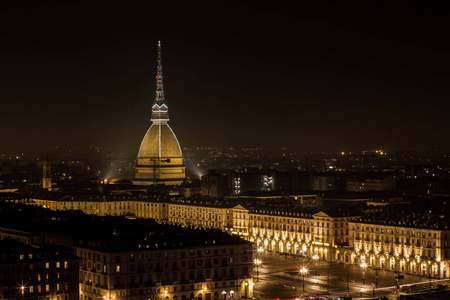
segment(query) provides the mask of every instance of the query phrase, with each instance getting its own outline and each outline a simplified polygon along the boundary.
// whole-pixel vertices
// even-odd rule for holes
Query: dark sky
[[[450,7],[446,1],[357,1],[350,3],[303,1],[294,6],[291,1],[252,2],[240,1],[148,1],[144,4],[106,2],[102,5],[76,1],[37,1],[30,3],[19,1],[8,1],[0,7],[0,153],[12,151],[47,150],[57,146],[78,148],[94,145],[120,150],[137,148],[150,124],[151,105],[154,100],[157,40],[161,39],[163,47],[163,65],[165,93],[171,119],[170,123],[182,146],[242,146],[287,147],[296,150],[340,150],[382,147],[392,150],[450,149],[450,42]]]

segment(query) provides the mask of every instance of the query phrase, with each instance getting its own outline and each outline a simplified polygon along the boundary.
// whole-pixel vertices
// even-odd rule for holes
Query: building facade
[[[161,222],[197,228],[216,228],[242,237],[267,250],[319,259],[360,265],[364,261],[370,266],[377,267],[389,270],[421,275],[436,271],[439,278],[450,278],[450,234],[445,227],[424,228],[416,221],[407,226],[400,222],[384,225],[376,224],[372,221],[363,226],[357,220],[361,217],[356,213],[347,213],[334,210],[317,212],[317,209],[299,207],[287,210],[282,207],[274,207],[266,209],[247,209],[240,205],[219,205],[212,202],[198,202],[185,200],[161,202],[130,198],[106,202],[76,202],[74,206],[86,212],[101,215],[127,215],[145,218],[152,218]],[[52,200],[34,200],[37,205],[45,205],[54,209],[62,209],[73,207],[71,203]],[[420,238],[415,236],[420,233]]]
[[[252,253],[252,247],[248,244],[217,245],[169,249],[149,249],[145,247],[138,249],[126,251],[103,251],[94,247],[89,248],[80,246],[76,247],[76,254],[82,258],[82,264],[80,268],[80,287],[81,299],[118,299],[155,300],[159,299],[182,300],[224,300],[253,297],[253,283],[251,275]]]
[[[60,249],[50,248],[35,248],[12,239],[1,239],[0,244],[0,298],[13,300],[16,299],[33,299],[42,300],[46,299],[65,300],[79,300],[79,295],[78,274],[79,262],[77,257]]]
[[[184,226],[162,224],[150,219],[139,219],[131,220],[125,217],[97,216],[87,215],[74,212],[48,212],[44,214],[42,208],[25,208],[11,205],[6,209],[19,211],[14,218],[6,218],[6,211],[0,211],[2,223],[1,234],[6,230],[11,239],[1,239],[0,244],[0,294],[9,299],[24,297],[28,299],[88,300],[103,299],[171,300],[190,299],[196,300],[215,299],[227,300],[253,297],[252,264],[253,244],[237,236],[228,234],[218,229],[191,228]],[[19,242],[25,236],[32,236],[35,223],[41,233],[41,240],[34,241],[28,238],[29,246]],[[59,250],[62,246],[72,252],[63,252]],[[11,243],[22,247],[10,247]],[[16,222],[17,218],[21,221],[21,226]],[[18,227],[24,230],[13,230]]]
[[[394,224],[394,222],[387,220],[380,221],[375,219],[363,219],[349,222],[350,236],[349,255],[350,262],[359,265],[364,263],[371,267],[417,275],[428,276],[436,278],[449,278],[450,245],[450,229],[434,224],[431,226],[427,226],[421,223],[413,224]]]

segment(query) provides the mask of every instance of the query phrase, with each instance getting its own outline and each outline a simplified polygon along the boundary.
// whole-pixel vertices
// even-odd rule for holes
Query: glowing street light
[[[305,277],[308,272],[308,269],[307,268],[303,266],[299,271],[301,273],[302,277],[303,291],[305,291]]]
[[[363,270],[363,275],[362,279],[364,285],[365,283],[365,271],[368,266],[364,261],[363,261],[360,266]]]
[[[314,260],[315,264],[316,275],[318,274],[317,267],[317,261],[319,260],[319,256],[316,254],[312,256],[312,260]]]
[[[260,259],[255,258],[254,261],[255,266],[256,264],[257,273],[257,277],[256,281],[258,281],[259,277],[259,270],[258,272],[259,267],[262,263],[262,260]]]

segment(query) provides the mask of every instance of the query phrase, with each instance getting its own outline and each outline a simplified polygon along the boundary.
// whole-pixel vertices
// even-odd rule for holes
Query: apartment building
[[[359,212],[332,210],[319,211],[301,206],[297,207],[267,206],[263,209],[254,208],[249,209],[231,202],[225,205],[206,201],[188,201],[184,200],[160,202],[143,199],[116,199],[116,201],[104,202],[110,204],[102,211],[103,215],[127,215],[154,219],[158,221],[195,228],[216,228],[229,233],[242,236],[249,241],[268,250],[284,253],[360,265],[364,262],[369,266],[389,270],[421,275],[431,275],[441,278],[449,278],[450,251],[448,247],[450,234],[444,224],[435,227],[434,223],[414,221],[397,220],[399,215],[360,219]],[[79,204],[82,209],[92,204]],[[437,220],[435,224],[441,224]]]
[[[65,300],[79,300],[78,274],[78,258],[70,253],[58,248],[35,248],[13,239],[5,238],[0,241],[0,299],[27,299],[42,300],[46,299]]]
[[[349,222],[350,239],[349,248],[345,253],[345,260],[351,263],[360,265],[364,263],[368,266],[382,269],[432,277],[437,278],[449,278],[450,254],[450,230],[444,222],[432,221],[432,218],[410,222],[406,216],[400,221],[385,215],[385,218],[366,218],[355,220]]]

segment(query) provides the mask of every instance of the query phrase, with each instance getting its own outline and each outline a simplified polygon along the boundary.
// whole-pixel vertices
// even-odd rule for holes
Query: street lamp
[[[303,266],[299,271],[302,275],[302,280],[303,278],[302,282],[303,286],[303,291],[305,291],[305,275],[307,274],[308,270],[308,269]]]
[[[259,259],[255,258],[254,261],[255,266],[256,264],[257,273],[257,277],[256,281],[258,281],[259,277],[259,270],[258,272],[259,267],[262,263],[261,259]]]
[[[363,274],[362,281],[363,279],[363,284],[365,284],[365,271],[368,265],[364,262],[362,262],[361,265],[360,265],[363,270]]]
[[[312,256],[312,258],[315,262],[315,267],[316,275],[318,274],[317,267],[317,261],[319,260],[319,256],[316,254]]]

